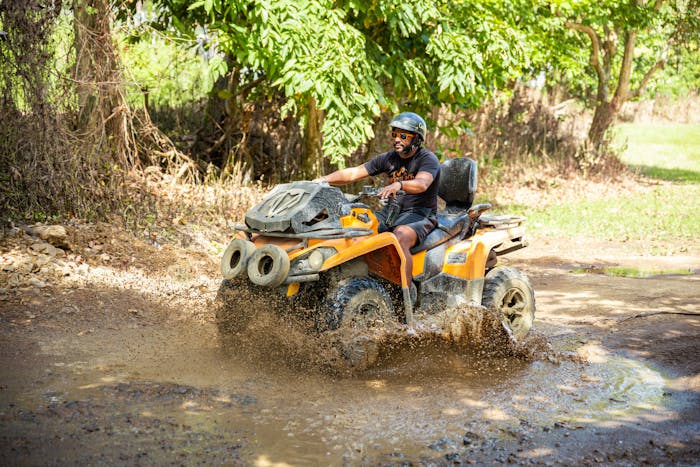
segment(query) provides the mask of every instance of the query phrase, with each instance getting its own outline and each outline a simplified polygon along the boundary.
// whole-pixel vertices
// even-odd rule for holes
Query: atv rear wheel
[[[526,275],[517,269],[506,267],[495,267],[486,274],[482,301],[482,305],[488,308],[494,308],[502,312],[503,318],[503,323],[512,333],[517,342],[528,334],[533,324],[535,311],[535,301],[534,292],[529,280]]]
[[[369,277],[354,277],[340,282],[322,302],[316,318],[316,328],[320,331],[333,330],[341,328],[358,330],[380,328],[397,319],[394,310],[391,297],[383,286],[376,280]]]

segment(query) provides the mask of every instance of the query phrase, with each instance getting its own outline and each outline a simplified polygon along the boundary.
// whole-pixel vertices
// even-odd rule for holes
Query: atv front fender
[[[405,257],[396,237],[391,232],[385,232],[357,242],[343,249],[325,262],[321,271],[326,271],[359,257],[363,257],[369,266],[369,271],[391,282],[404,287],[408,287],[411,278],[405,276]]]
[[[336,255],[330,258],[325,262],[321,271],[326,271],[359,257],[363,258],[367,264],[370,272],[402,287],[404,300],[404,312],[407,324],[412,324],[413,305],[410,299],[410,286],[412,278],[407,276],[405,270],[406,259],[395,235],[389,232],[385,232],[356,242],[343,249]]]

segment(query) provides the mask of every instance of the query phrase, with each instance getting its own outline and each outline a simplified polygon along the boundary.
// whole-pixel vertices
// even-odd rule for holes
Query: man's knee
[[[394,233],[402,247],[407,248],[411,248],[416,242],[418,237],[416,232],[410,227],[405,225],[401,225],[394,228]]]

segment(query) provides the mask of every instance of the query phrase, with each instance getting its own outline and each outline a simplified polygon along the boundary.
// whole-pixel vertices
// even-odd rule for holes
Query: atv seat
[[[465,158],[456,158],[447,160],[441,164],[438,194],[445,203],[445,209],[438,212],[437,218],[438,225],[422,242],[411,249],[412,254],[437,246],[469,229],[471,222],[468,211],[473,202],[477,184],[477,164],[473,159]]]

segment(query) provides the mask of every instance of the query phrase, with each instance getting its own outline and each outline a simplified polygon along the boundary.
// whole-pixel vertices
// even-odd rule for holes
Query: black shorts
[[[410,208],[399,213],[396,219],[393,223],[391,227],[386,226],[385,222],[387,215],[387,209],[383,209],[376,213],[378,219],[380,223],[378,231],[380,233],[393,230],[396,226],[405,225],[413,229],[416,233],[418,237],[416,244],[421,243],[425,238],[437,225],[437,220],[436,213],[428,208]]]

